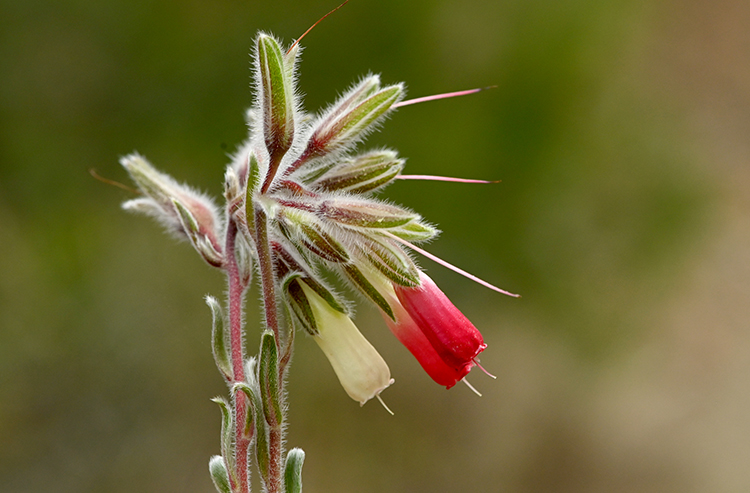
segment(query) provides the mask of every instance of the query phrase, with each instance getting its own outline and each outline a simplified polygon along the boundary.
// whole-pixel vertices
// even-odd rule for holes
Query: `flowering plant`
[[[225,272],[229,284],[225,308],[213,296],[205,299],[213,314],[212,350],[218,368],[229,386],[230,399],[216,398],[223,415],[221,454],[210,459],[210,474],[219,493],[248,492],[250,464],[254,461],[265,491],[300,492],[303,451],[296,448],[284,454],[284,430],[286,423],[285,382],[296,332],[303,331],[315,340],[329,360],[346,393],[362,405],[393,383],[387,364],[351,321],[352,305],[323,277],[323,271],[333,271],[378,307],[391,331],[410,351],[433,380],[448,388],[465,378],[486,346],[480,333],[414,262],[407,248],[427,254],[413,244],[434,238],[438,231],[414,212],[376,198],[372,194],[400,177],[405,162],[392,150],[380,149],[357,154],[356,145],[396,108],[419,100],[403,101],[403,84],[383,85],[375,74],[363,78],[326,110],[315,116],[304,113],[295,86],[299,47],[296,42],[286,51],[272,35],[258,34],[254,52],[256,99],[248,114],[250,135],[226,170],[224,196],[226,203],[221,214],[212,200],[156,170],[137,153],[120,160],[143,195],[124,203],[123,208],[152,216],[178,237],[186,238],[208,264]],[[259,278],[264,316],[258,357],[246,357],[243,324],[244,298],[255,274]],[[464,92],[426,98],[430,99],[472,92]]]

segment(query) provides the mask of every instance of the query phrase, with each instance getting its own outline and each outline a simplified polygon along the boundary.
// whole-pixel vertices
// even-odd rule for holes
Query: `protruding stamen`
[[[473,179],[465,179],[461,178],[449,177],[430,175],[398,175],[395,179],[410,180],[441,181],[463,183],[491,184],[500,182],[500,180],[493,180],[493,181]]]
[[[472,94],[497,87],[495,85],[486,87],[440,94],[422,97],[400,102],[393,105],[393,109],[413,104],[455,97]]]
[[[376,394],[376,398],[388,413],[393,416],[394,414],[392,410],[385,404],[380,395],[381,394]]]
[[[466,378],[463,378],[461,381],[467,386],[477,395],[482,398],[482,394],[468,382]]]
[[[475,365],[481,369],[484,373],[493,379],[497,379],[498,378],[494,375],[490,373],[481,365],[477,359],[474,359],[473,361]]]
[[[383,234],[405,245],[441,265],[477,283],[495,291],[512,297],[520,297],[520,295],[509,292],[493,285],[451,264],[403,239],[398,237],[387,231],[383,231]]]
[[[333,9],[326,14],[317,21],[309,28],[292,44],[287,52],[288,55],[300,41],[314,28],[322,21],[330,15],[345,5],[350,0],[346,0],[341,4]]]

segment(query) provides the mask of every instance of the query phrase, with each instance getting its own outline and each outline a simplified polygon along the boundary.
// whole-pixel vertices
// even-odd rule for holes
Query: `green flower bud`
[[[404,160],[398,159],[394,151],[374,151],[345,161],[329,171],[314,183],[315,187],[328,192],[341,191],[359,194],[369,192],[387,185],[400,173],[404,165]]]

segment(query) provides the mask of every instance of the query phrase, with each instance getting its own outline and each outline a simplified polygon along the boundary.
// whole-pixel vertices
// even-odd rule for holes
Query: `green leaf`
[[[288,452],[285,464],[284,479],[286,493],[302,493],[302,469],[305,457],[305,454],[303,450],[299,448],[294,448]]]
[[[229,339],[229,335],[227,329],[226,319],[221,306],[217,299],[211,296],[206,296],[205,300],[212,313],[212,348],[215,361],[218,368],[228,382],[233,380],[233,372],[231,364],[231,349],[228,343]]]
[[[232,477],[237,478],[236,473],[235,452],[233,431],[234,429],[234,418],[233,413],[229,404],[223,397],[216,397],[211,400],[219,405],[222,413],[221,442],[221,446],[222,456],[226,458],[226,464]]]
[[[219,493],[232,493],[229,477],[224,460],[223,456],[212,456],[209,462],[209,471],[213,482],[218,492]]]
[[[283,421],[282,404],[282,397],[279,386],[279,372],[278,349],[274,335],[272,331],[267,331],[262,334],[259,354],[258,381],[260,387],[263,410],[266,420],[271,427],[276,428],[282,425]]]

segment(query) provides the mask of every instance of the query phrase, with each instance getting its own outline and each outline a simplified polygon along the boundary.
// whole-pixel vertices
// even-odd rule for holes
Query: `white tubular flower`
[[[310,303],[319,333],[313,337],[330,362],[342,386],[349,396],[361,405],[380,394],[383,390],[393,383],[388,366],[381,356],[360,332],[349,317],[333,308],[304,283],[300,283]]]

